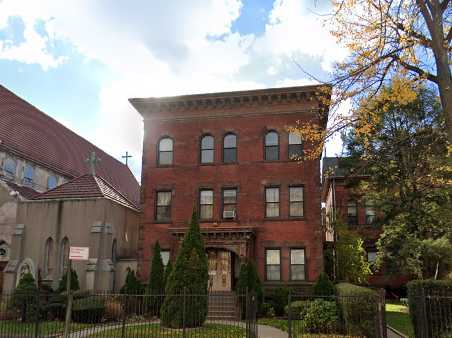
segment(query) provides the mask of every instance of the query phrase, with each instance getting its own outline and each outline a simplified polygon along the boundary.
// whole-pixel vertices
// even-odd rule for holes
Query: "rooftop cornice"
[[[287,104],[305,102],[323,96],[329,99],[331,92],[331,86],[327,85],[314,85],[310,86],[306,86],[279,88],[213,93],[176,96],[166,97],[132,98],[128,100],[140,114],[144,117],[149,114],[164,112],[178,112],[200,110],[210,110],[257,106],[277,104]],[[320,103],[321,109],[328,110],[327,106]]]

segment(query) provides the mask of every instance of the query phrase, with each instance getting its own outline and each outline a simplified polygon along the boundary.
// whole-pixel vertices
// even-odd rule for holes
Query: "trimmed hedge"
[[[348,335],[357,336],[363,336],[371,338],[375,337],[379,337],[378,312],[378,295],[375,291],[368,288],[362,287],[347,283],[340,283],[336,285],[338,307],[344,328],[343,328]]]
[[[410,316],[416,337],[448,337],[452,335],[452,280],[415,280],[408,283],[408,299]]]
[[[78,299],[74,301],[72,312],[72,318],[75,322],[82,323],[97,323],[101,322],[105,312],[105,307],[103,303],[93,298]]]

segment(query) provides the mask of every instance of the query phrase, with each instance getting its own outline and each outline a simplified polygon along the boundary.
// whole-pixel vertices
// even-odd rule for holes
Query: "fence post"
[[[129,299],[130,295],[127,294],[123,297],[125,297],[124,307],[122,315],[122,321],[121,334],[121,338],[125,338],[125,334],[126,320],[127,312],[129,305]]]
[[[185,316],[186,312],[186,289],[184,286],[183,291],[183,311],[182,316],[183,334],[183,338],[186,338]]]
[[[38,338],[39,334],[40,313],[40,292],[39,281],[38,283],[37,292],[36,313],[36,319],[35,317],[36,323],[35,321],[34,336],[36,338]]]
[[[387,329],[385,311],[385,290],[383,289],[379,289],[379,295],[378,310],[379,314],[378,319],[378,323],[379,327],[380,335],[383,338],[387,338]]]
[[[72,302],[71,285],[72,269],[71,265],[72,262],[69,258],[68,262],[68,266],[66,274],[67,281],[66,286],[68,302],[67,303],[65,322],[64,333],[63,338],[68,338],[70,326],[72,309]]]
[[[292,292],[289,288],[288,301],[288,337],[291,338],[292,338],[292,329],[291,312],[292,294]]]
[[[249,310],[250,306],[249,301],[249,295],[248,288],[246,288],[245,293],[245,317],[246,333],[246,337],[248,338],[252,337],[251,336],[249,321]]]
[[[426,296],[424,287],[422,287],[421,290],[421,296],[422,316],[422,321],[421,325],[417,324],[417,329],[421,328],[422,330],[420,338],[428,337],[428,330],[427,326],[430,325],[427,321],[427,317],[426,300]]]

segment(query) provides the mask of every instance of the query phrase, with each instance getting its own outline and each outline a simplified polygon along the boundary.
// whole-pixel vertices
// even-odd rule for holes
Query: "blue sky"
[[[336,44],[321,20],[314,12],[328,11],[327,1],[299,0],[195,0],[188,1],[166,0],[130,0],[126,2],[115,0],[42,0],[38,1],[16,0],[0,0],[0,83],[117,158],[128,150],[134,156],[129,164],[136,175],[140,174],[142,129],[140,117],[127,102],[128,97],[143,97],[309,84],[314,81],[300,71],[292,60],[296,60],[312,73],[323,79],[327,79],[333,63],[342,60],[347,53]],[[327,149],[331,155],[339,150],[336,140]]]

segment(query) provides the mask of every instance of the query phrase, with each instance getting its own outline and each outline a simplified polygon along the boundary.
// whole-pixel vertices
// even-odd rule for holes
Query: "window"
[[[112,243],[111,258],[113,264],[115,265],[117,262],[117,241],[115,238]]]
[[[52,265],[53,245],[53,239],[49,237],[46,241],[45,243],[44,260],[44,277],[48,277],[51,274],[52,270]]]
[[[370,225],[374,223],[376,218],[376,216],[373,202],[371,201],[367,201],[365,207],[365,213],[366,221],[366,225]]]
[[[204,220],[208,220],[213,218],[213,190],[201,190],[200,193],[200,219]]]
[[[69,245],[69,241],[67,237],[66,237],[61,241],[60,254],[60,274],[64,274],[67,271],[69,259],[69,252],[70,248]]]
[[[164,266],[166,267],[169,261],[170,257],[170,251],[168,250],[161,250],[161,258]]]
[[[375,251],[368,251],[367,254],[367,259],[368,263],[372,264],[371,265],[375,264],[377,256],[377,252]]]
[[[24,167],[23,179],[23,183],[26,185],[31,186],[33,183],[33,174],[34,170],[32,165],[28,164]]]
[[[289,216],[294,217],[303,217],[304,215],[304,201],[303,203],[304,195],[304,191],[303,187],[289,187]]]
[[[172,192],[170,191],[158,191],[157,193],[156,204],[156,220],[159,221],[167,221],[171,219],[171,206]]]
[[[233,188],[226,188],[228,189],[223,189],[223,218],[226,219],[232,219],[236,218],[237,196],[237,189]]]
[[[279,217],[279,188],[277,187],[273,187],[269,188],[266,188],[265,192],[266,198],[266,217]]]
[[[290,252],[290,276],[291,280],[305,280],[305,250],[303,249],[291,249]]]
[[[7,158],[4,163],[3,169],[4,171],[5,176],[9,177],[10,178],[14,178],[16,175],[16,161],[10,158]]]
[[[8,261],[9,259],[9,247],[7,243],[2,241],[1,243],[0,241],[0,261]]]
[[[347,223],[350,225],[356,225],[357,223],[357,202],[354,200],[349,200],[347,204]]]
[[[201,142],[201,163],[206,164],[215,162],[214,161],[214,137],[210,135],[206,135],[202,137]]]
[[[279,159],[279,137],[278,133],[274,131],[269,131],[265,136],[265,160],[270,161],[280,160]]]
[[[57,178],[55,176],[51,175],[50,175],[47,180],[47,189],[49,190],[55,188],[57,185]]]
[[[280,249],[267,249],[266,252],[266,279],[269,281],[278,281],[281,279],[280,262]]]
[[[288,155],[289,159],[297,159],[303,155],[303,145],[301,136],[297,134],[293,133],[289,133],[289,138]]]
[[[165,137],[160,140],[158,146],[158,165],[172,165],[173,163],[173,141],[170,137]]]
[[[232,134],[228,134],[224,137],[223,148],[223,162],[226,163],[233,163],[237,162],[237,139],[236,135]]]

